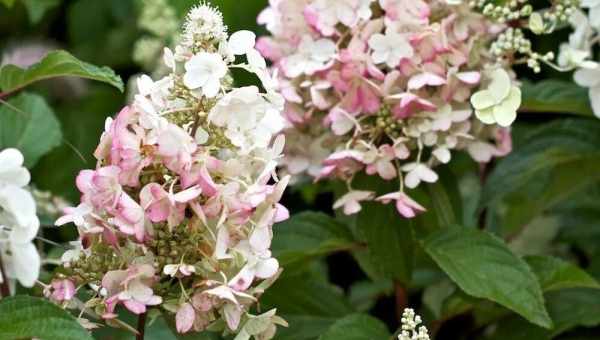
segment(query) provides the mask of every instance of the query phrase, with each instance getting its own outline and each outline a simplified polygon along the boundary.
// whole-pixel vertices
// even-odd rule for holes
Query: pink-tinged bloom
[[[420,183],[422,181],[429,183],[435,183],[438,179],[438,175],[432,170],[424,164],[415,162],[404,165],[402,168],[403,171],[407,172],[405,179],[405,184],[407,187],[412,189],[417,187]]]
[[[426,209],[408,196],[404,193],[400,192],[394,192],[378,197],[376,200],[381,202],[385,204],[395,201],[396,208],[399,214],[406,218],[414,218],[419,214],[426,211]]]
[[[120,167],[112,166],[105,167],[99,168],[96,170],[82,170],[77,177],[76,184],[82,195],[82,202],[89,202],[95,207],[99,209],[116,206],[117,203],[122,192],[122,188],[119,182]]]
[[[186,133],[183,129],[176,125],[168,123],[165,127],[159,129],[157,140],[158,147],[157,154],[163,157],[165,161],[165,165],[171,170],[178,173],[182,172],[192,161],[192,154],[196,151],[197,147],[192,137]]]
[[[145,238],[145,226],[146,222],[144,210],[141,206],[126,193],[122,193],[120,196],[116,206],[112,209],[106,210],[112,213],[114,217],[111,222],[117,226],[118,226],[120,231],[127,235],[135,235],[138,242],[143,242]]]
[[[370,191],[362,191],[354,190],[347,193],[340,198],[334,203],[333,208],[336,209],[343,207],[344,214],[349,215],[355,214],[359,212],[362,208],[360,202],[365,201],[371,201],[374,197],[375,193]]]
[[[411,25],[427,24],[431,11],[425,0],[413,0],[409,1],[405,0],[379,0],[379,3],[385,12],[386,18],[392,21],[398,21],[404,24]]]
[[[368,164],[366,168],[367,174],[372,175],[377,173],[382,178],[386,180],[391,180],[397,176],[396,166],[392,163],[396,159],[403,159],[402,157],[406,158],[405,155],[405,148],[402,148],[403,144],[398,144],[396,147],[385,144],[376,149],[373,161],[367,161]]]
[[[350,174],[363,167],[364,167],[364,157],[363,153],[353,150],[343,150],[330,155],[323,163],[324,166],[318,178],[330,176],[331,174],[335,173],[341,177],[344,177],[344,174]]]
[[[191,330],[194,324],[194,321],[196,316],[194,308],[190,303],[184,303],[178,308],[175,319],[176,321],[176,328],[179,333],[185,333]]]
[[[399,119],[404,119],[410,117],[414,114],[419,111],[433,111],[437,109],[436,105],[431,102],[416,95],[411,93],[402,93],[400,94],[388,96],[388,99],[393,100],[401,100],[393,107],[392,111],[395,117]]]
[[[121,303],[130,311],[135,314],[141,314],[146,312],[146,306],[153,306],[162,303],[162,297],[153,294],[152,286],[156,281],[153,265],[143,264],[141,265],[132,265],[126,270],[121,270],[111,271],[105,274],[102,281],[102,287],[106,289],[108,297],[105,302],[107,309],[104,318],[115,318],[114,310],[117,304]]]
[[[271,257],[271,252],[267,250],[255,249],[249,241],[242,241],[235,247],[235,251],[243,255],[247,260],[247,264],[240,270],[238,274],[229,281],[228,285],[237,292],[242,292],[248,289],[253,282],[255,277],[261,279],[266,279],[275,275],[279,268],[279,263],[276,259]]]
[[[66,301],[70,301],[75,295],[76,290],[74,284],[71,280],[67,279],[54,279],[50,284],[44,291],[45,296],[55,301],[60,303]]]
[[[187,203],[191,201],[200,195],[202,191],[197,185],[175,194],[164,190],[162,186],[156,183],[149,183],[140,191],[140,203],[146,212],[149,219],[155,223],[167,221],[170,228],[179,225],[183,220],[185,216],[185,210]]]

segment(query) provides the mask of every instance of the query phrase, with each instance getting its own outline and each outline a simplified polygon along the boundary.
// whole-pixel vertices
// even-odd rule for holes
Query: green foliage
[[[368,315],[360,314],[353,314],[339,320],[332,325],[324,334],[319,337],[319,340],[381,340],[389,338],[390,335],[385,325],[379,320]]]
[[[528,256],[525,259],[537,277],[543,290],[547,291],[581,287],[596,288],[600,288],[600,284],[582,269],[572,264],[557,258],[546,256]]]
[[[53,8],[54,8],[60,4],[62,0],[21,0],[27,9],[29,16],[31,22],[35,24],[39,22],[43,17],[46,12]]]
[[[12,92],[18,90],[35,82],[56,77],[77,77],[91,79],[107,83],[123,91],[124,87],[121,79],[109,67],[98,67],[88,63],[81,61],[66,51],[54,51],[49,53],[38,63],[33,65],[25,70],[14,65],[6,65],[0,68],[0,89],[5,92]]]
[[[23,154],[25,158],[25,165],[30,168],[46,153],[60,144],[62,139],[61,126],[54,113],[43,98],[37,95],[24,93],[9,100],[7,104],[0,106],[0,149],[12,147],[19,149]]]
[[[587,89],[577,86],[573,82],[554,79],[548,79],[533,83],[529,81],[524,81],[522,85],[523,101],[520,111],[528,113],[561,113],[588,116],[593,116],[593,112],[590,105]]]
[[[427,252],[460,288],[468,294],[475,297],[489,299],[517,312],[531,322],[549,329],[553,325],[546,311],[540,285],[526,262],[513,254],[503,242],[487,232],[457,227],[451,227],[435,233],[426,240],[424,246]]]
[[[304,263],[312,259],[338,251],[352,249],[356,244],[347,228],[332,218],[322,213],[310,212],[306,212],[293,216],[288,220],[275,226],[274,229],[274,238],[272,246],[273,253],[279,260],[284,267],[288,267],[292,265]]]
[[[81,327],[75,318],[59,307],[46,300],[41,299],[28,296],[16,296],[0,300],[0,339],[38,338],[44,340],[82,340],[93,339],[85,329]]]

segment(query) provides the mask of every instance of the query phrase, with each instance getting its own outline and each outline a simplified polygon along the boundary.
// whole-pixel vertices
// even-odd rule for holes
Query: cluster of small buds
[[[279,264],[270,251],[273,224],[286,219],[290,213],[279,203],[290,177],[276,177],[275,170],[284,148],[284,137],[278,134],[284,126],[282,96],[275,91],[277,84],[255,46],[255,35],[247,30],[228,35],[220,12],[206,4],[192,8],[186,19],[183,37],[174,50],[164,49],[164,63],[169,71],[165,77],[155,81],[145,74],[137,79],[138,91],[130,107],[126,107],[113,119],[108,117],[104,133],[94,154],[98,161],[96,170],[82,170],[75,183],[82,195],[80,206],[67,208],[55,224],[75,223],[80,235],[79,242],[62,256],[63,264],[45,290],[47,297],[64,306],[84,306],[111,325],[118,325],[117,305],[122,305],[133,314],[141,314],[154,307],[174,315],[177,330],[182,333],[211,329],[243,337],[268,340],[274,337],[276,326],[287,324],[272,310],[257,316],[249,312],[280,272]],[[240,68],[254,74],[261,82],[263,93],[257,86],[233,87],[231,68]],[[68,303],[79,296],[74,292],[84,286],[90,289],[93,297],[84,303]]]
[[[529,16],[532,12],[532,5],[528,4],[528,0],[511,0],[498,3],[497,1],[489,0],[470,0],[469,4],[471,8],[479,10],[486,16],[498,22],[503,23]]]
[[[561,23],[567,23],[574,13],[580,8],[581,4],[581,0],[555,0],[552,7],[548,10],[543,13],[543,19],[547,20],[555,25]]]
[[[408,308],[404,310],[401,320],[401,332],[398,337],[399,340],[430,340],[427,328],[424,326],[419,326],[422,322],[420,315],[416,315],[413,309]]]
[[[154,70],[154,73],[166,73],[165,68],[160,66],[160,63],[157,62],[164,48],[169,46],[173,41],[178,29],[179,23],[175,10],[169,4],[167,0],[142,0],[141,7],[137,22],[137,26],[147,34],[142,37],[134,44],[133,51],[133,60],[147,70]]]
[[[518,28],[514,28],[510,27],[500,34],[496,40],[492,44],[490,48],[491,52],[497,57],[500,63],[507,56],[512,56],[516,53],[526,56],[526,63],[535,73],[539,73],[541,70],[541,63],[550,63],[554,60],[555,56],[554,52],[551,51],[544,54],[537,53],[532,50],[532,44],[530,40],[526,38],[522,30]]]

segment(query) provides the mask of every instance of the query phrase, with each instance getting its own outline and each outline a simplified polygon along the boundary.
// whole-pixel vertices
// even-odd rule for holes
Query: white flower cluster
[[[575,12],[570,21],[571,25],[574,27],[574,31],[569,38],[569,42],[562,45],[558,60],[561,67],[577,68],[574,77],[575,82],[581,86],[589,88],[589,96],[594,114],[600,118],[600,63],[593,61],[593,50],[600,40],[600,0],[581,0],[581,7],[588,9],[588,13],[581,11]]]
[[[419,326],[422,322],[420,315],[416,315],[413,309],[408,308],[404,310],[401,320],[402,330],[398,337],[399,340],[430,340],[427,328],[424,326]]]
[[[30,175],[27,169],[23,167],[24,156],[17,149],[5,149],[0,154],[0,256],[5,270],[6,278],[0,275],[0,283],[7,279],[12,285],[17,279],[24,287],[32,287],[38,278],[40,265],[40,257],[32,241],[35,237],[38,231],[40,223],[36,215],[36,203],[30,192],[25,189],[30,180]]]

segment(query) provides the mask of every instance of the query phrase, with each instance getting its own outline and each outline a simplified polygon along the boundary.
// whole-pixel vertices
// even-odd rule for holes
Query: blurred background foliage
[[[367,313],[378,318],[367,320],[375,328],[383,321],[393,333],[398,326],[395,304],[408,304],[419,310],[437,339],[600,339],[600,294],[597,281],[600,277],[600,169],[600,122],[592,118],[585,91],[568,82],[570,76],[546,72],[524,84],[525,105],[514,130],[514,153],[495,163],[491,172],[482,174],[478,165],[464,154],[440,169],[441,181],[414,194],[415,198],[431,210],[414,221],[399,220],[389,207],[371,206],[355,218],[336,217],[330,208],[337,191],[337,183],[306,184],[294,187],[286,194],[285,203],[296,217],[275,227],[273,250],[286,270],[280,280],[262,299],[261,310],[276,307],[292,326],[278,333],[277,339],[292,340],[317,339],[335,323],[358,313]],[[0,49],[4,59],[19,48],[65,49],[83,61],[112,68],[125,81],[144,70],[133,58],[135,42],[149,33],[138,26],[138,17],[144,0],[0,0],[0,3],[14,3],[10,10],[0,4]],[[34,120],[40,144],[56,138],[50,151],[31,166],[35,185],[75,203],[79,199],[73,182],[79,170],[96,166],[92,154],[103,130],[106,117],[114,115],[127,101],[126,95],[105,84],[78,79],[62,79],[29,86],[28,90],[42,95],[53,110],[44,120]],[[449,225],[484,228],[498,238],[486,239],[487,244],[509,252],[507,266],[502,270],[471,267],[474,272],[454,273],[450,280],[440,256],[456,254],[475,259],[486,254],[458,241],[454,247],[442,255],[435,246],[436,240],[425,236]],[[525,293],[517,291],[502,296],[502,289],[483,291],[469,285],[468,275],[488,275],[502,281],[516,280],[510,266],[529,268],[541,283],[549,315],[555,326],[549,330],[532,324],[510,310],[529,308],[527,299],[522,307],[506,308],[488,301],[493,300],[505,306]],[[248,28],[260,35],[265,31],[256,24],[257,16],[268,0],[212,0],[222,11],[231,31]],[[147,339],[175,338],[165,320],[155,315],[147,332]],[[98,339],[130,339],[130,333],[105,328],[95,334]],[[46,231],[45,236],[59,242],[66,242],[74,237],[73,229],[63,228],[59,233]],[[169,0],[179,18],[198,0]],[[406,297],[395,294],[394,280],[407,286]],[[213,334],[179,337],[185,339],[217,339]],[[554,41],[539,41],[540,46],[557,46]],[[54,136],[52,126],[60,126],[62,133]],[[365,179],[365,186],[372,187],[386,183],[370,183]],[[541,84],[535,80],[550,78]]]

